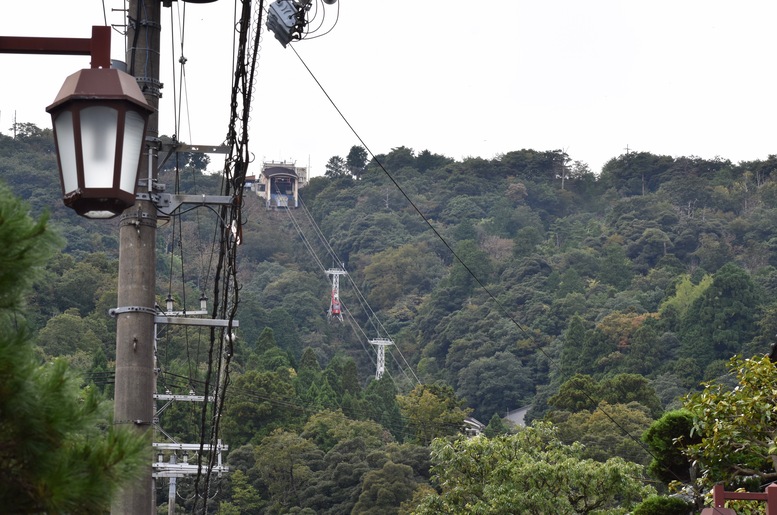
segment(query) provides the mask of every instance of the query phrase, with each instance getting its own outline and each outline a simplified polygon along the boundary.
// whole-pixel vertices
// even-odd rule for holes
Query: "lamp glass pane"
[[[83,213],[82,216],[92,219],[107,219],[115,217],[117,215],[114,211],[96,210],[91,210]]]
[[[73,126],[73,116],[71,111],[63,111],[58,114],[54,120],[55,133],[58,147],[60,161],[64,192],[67,193],[74,191],[78,188],[78,182],[76,162],[75,142]]]
[[[111,188],[114,184],[114,172],[117,132],[118,110],[104,106],[95,106],[82,109],[80,114],[84,169],[85,188]]]
[[[125,121],[120,188],[121,190],[134,193],[137,180],[137,174],[139,167],[141,148],[144,138],[145,121],[141,115],[134,111],[127,111]]]

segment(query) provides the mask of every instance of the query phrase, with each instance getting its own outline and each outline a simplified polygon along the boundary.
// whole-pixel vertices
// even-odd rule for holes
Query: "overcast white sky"
[[[293,44],[333,100],[373,153],[385,153],[403,144],[419,152],[425,149],[460,160],[469,156],[490,158],[515,149],[566,150],[572,159],[586,162],[597,174],[605,162],[629,149],[671,155],[720,156],[734,161],[762,159],[777,151],[777,71],[775,67],[777,3],[772,0],[553,0],[431,1],[339,0],[339,22],[327,36]],[[285,49],[268,32],[263,39],[249,145],[258,160],[294,160],[300,165],[311,164],[313,176],[323,174],[326,161],[335,154],[344,157],[358,141],[289,47]],[[209,4],[186,4],[185,45],[188,110],[179,139],[196,144],[221,144],[225,137],[229,113],[234,0],[220,0]],[[50,56],[0,56],[0,132],[8,136],[15,112],[17,121],[51,127],[46,109],[67,75],[88,65],[88,57]],[[92,25],[104,24],[103,0],[40,0],[6,3],[0,9],[0,35],[89,37]],[[161,134],[174,134],[174,79],[180,47],[178,27],[184,4],[174,2],[172,10],[163,8]],[[122,24],[123,0],[104,0],[108,24]],[[124,60],[123,36],[115,34],[111,57]],[[327,7],[326,25],[333,21],[338,5]],[[214,155],[212,168],[218,169],[223,161]]]

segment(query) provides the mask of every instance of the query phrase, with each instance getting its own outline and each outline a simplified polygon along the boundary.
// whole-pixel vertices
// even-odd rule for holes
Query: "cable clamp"
[[[140,20],[139,21],[139,25],[143,27],[149,27],[161,30],[161,24],[157,21],[150,19],[142,19]]]
[[[152,425],[152,423],[145,421],[137,419],[135,420],[121,420],[115,421],[114,420],[113,425],[117,425],[130,424],[137,426],[148,426]]]
[[[151,308],[139,306],[128,306],[126,307],[120,307],[109,309],[109,314],[111,317],[115,317],[120,314],[125,313],[131,312],[140,313],[145,313],[155,315],[157,314],[157,310],[155,308]]]

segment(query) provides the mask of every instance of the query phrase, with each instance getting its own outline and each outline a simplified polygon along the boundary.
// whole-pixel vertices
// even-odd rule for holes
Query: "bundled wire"
[[[237,37],[235,65],[231,99],[231,111],[227,139],[230,149],[225,161],[222,195],[233,197],[233,203],[220,207],[221,231],[217,264],[214,280],[212,317],[227,320],[226,327],[211,327],[205,388],[206,392],[215,391],[213,406],[209,410],[206,403],[202,410],[200,451],[199,456],[203,456],[206,444],[215,449],[219,441],[221,417],[229,383],[229,369],[234,350],[234,323],[239,301],[239,286],[237,276],[237,248],[242,238],[242,204],[246,173],[251,160],[251,155],[248,149],[248,133],[264,7],[263,0],[259,0],[258,7],[253,13],[251,0],[240,0],[241,12],[236,28]],[[194,512],[207,513],[207,508],[217,453],[207,453],[208,461],[205,473],[198,472],[195,481],[195,499]]]

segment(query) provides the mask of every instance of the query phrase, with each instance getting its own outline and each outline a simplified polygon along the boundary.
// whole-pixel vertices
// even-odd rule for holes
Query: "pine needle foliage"
[[[70,371],[64,359],[42,364],[38,359],[22,317],[23,298],[34,279],[36,270],[44,263],[56,246],[57,238],[47,230],[45,217],[36,221],[29,217],[25,206],[0,184],[0,510],[6,513],[103,513],[109,509],[112,496],[125,481],[136,477],[142,463],[150,460],[150,447],[146,439],[128,428],[111,424],[111,405],[101,398],[94,388],[81,388],[81,380]]]

